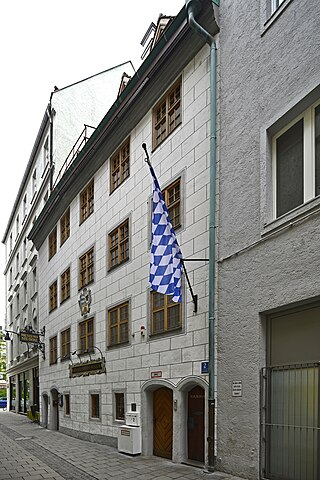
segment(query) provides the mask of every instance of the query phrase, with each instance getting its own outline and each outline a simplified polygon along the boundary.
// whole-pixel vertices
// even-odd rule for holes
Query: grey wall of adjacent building
[[[218,464],[221,469],[244,477],[257,478],[259,465],[259,371],[266,363],[266,317],[268,312],[316,301],[320,288],[319,271],[320,259],[317,253],[319,242],[319,214],[314,213],[319,203],[317,199],[280,219],[274,220],[272,214],[271,136],[319,97],[319,30],[320,4],[317,0],[287,1],[280,15],[266,23],[267,0],[251,2],[237,2],[225,0],[220,5],[221,47],[221,116],[220,120],[221,136],[219,176],[218,257],[218,306],[217,310],[218,368]],[[232,397],[232,382],[238,380],[243,382],[242,397]],[[303,217],[303,221],[295,222]]]

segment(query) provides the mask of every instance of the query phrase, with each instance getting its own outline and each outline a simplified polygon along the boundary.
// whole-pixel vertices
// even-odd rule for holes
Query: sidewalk
[[[163,480],[185,479],[190,480],[224,480],[237,480],[237,477],[217,472],[210,474],[206,473],[201,469],[173,463],[167,460],[156,457],[149,457],[141,456],[131,457],[120,453],[114,448],[81,440],[56,432],[45,429],[31,422],[24,416],[0,411],[0,431],[1,447],[0,480],[9,480],[13,479],[22,480],[60,480],[64,479],[73,480],[131,480],[135,479],[148,480],[154,479]]]

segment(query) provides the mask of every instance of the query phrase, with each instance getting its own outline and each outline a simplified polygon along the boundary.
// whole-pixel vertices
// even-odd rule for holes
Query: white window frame
[[[48,135],[44,143],[43,148],[43,169],[46,170],[46,168],[49,163],[49,137]]]
[[[276,143],[278,138],[280,137],[294,125],[302,119],[303,119],[303,172],[304,176],[303,193],[303,203],[295,208],[297,208],[316,197],[315,192],[315,110],[320,104],[320,100],[318,100],[278,132],[272,138],[272,174],[273,196],[273,217],[274,219],[278,218],[276,209],[277,201],[277,182],[276,169],[277,165],[276,150]],[[284,216],[290,212],[287,212],[283,214]]]
[[[271,0],[271,5],[270,3],[271,11],[271,15],[276,12],[281,5],[286,0]]]

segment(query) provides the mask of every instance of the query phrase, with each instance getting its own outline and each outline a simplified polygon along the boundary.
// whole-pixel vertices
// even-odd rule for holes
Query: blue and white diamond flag
[[[152,223],[152,237],[150,261],[150,285],[152,289],[162,294],[171,295],[174,302],[181,302],[181,285],[182,263],[182,255],[168,212],[159,184],[152,166],[149,164],[154,183],[153,194]]]

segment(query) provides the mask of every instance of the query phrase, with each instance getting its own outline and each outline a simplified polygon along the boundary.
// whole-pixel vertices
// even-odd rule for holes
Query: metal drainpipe
[[[49,164],[50,170],[50,193],[52,192],[53,186],[53,176],[54,172],[53,157],[53,116],[52,101],[52,97],[54,92],[51,92],[50,99],[48,107],[48,111],[50,124],[50,129],[49,150],[49,160],[50,166]]]
[[[215,259],[215,207],[216,185],[216,44],[214,38],[195,20],[195,16],[201,11],[201,0],[185,0],[189,25],[198,33],[203,37],[210,46],[210,60],[211,64],[210,73],[210,202],[209,225],[209,387],[208,410],[208,471],[213,472],[215,468],[214,446],[215,444],[215,341]]]

